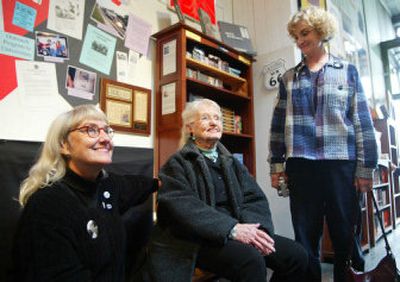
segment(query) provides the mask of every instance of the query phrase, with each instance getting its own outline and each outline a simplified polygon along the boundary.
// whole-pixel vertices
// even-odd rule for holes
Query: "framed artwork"
[[[215,5],[215,0],[204,0],[200,1],[186,0],[169,0],[168,4],[170,8],[174,10],[174,1],[178,1],[180,8],[181,12],[189,18],[193,20],[198,21],[200,20],[198,12],[199,8],[203,9],[210,17],[211,23],[215,25],[216,24]]]
[[[217,31],[215,25],[212,24],[210,17],[202,8],[199,8],[198,13],[199,15],[201,28],[203,33],[209,36],[216,38],[217,36]]]
[[[105,113],[112,128],[119,132],[124,132],[145,135],[150,135],[151,117],[151,90],[140,87],[127,84],[108,79],[102,78],[101,80],[100,97],[100,104],[101,108]]]

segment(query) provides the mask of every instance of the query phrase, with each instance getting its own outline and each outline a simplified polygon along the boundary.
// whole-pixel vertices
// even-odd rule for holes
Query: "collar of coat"
[[[326,64],[326,66],[335,68],[336,69],[342,69],[344,66],[344,64],[342,60],[341,59],[330,54],[329,55],[328,60]],[[303,68],[306,67],[305,58],[303,58],[301,62],[294,67],[294,70],[296,74],[300,73]]]
[[[182,154],[188,157],[193,157],[195,158],[200,157],[204,157],[203,155],[197,147],[192,140],[188,140],[188,142],[182,147],[181,152]],[[218,151],[219,156],[223,159],[228,159],[232,157],[232,155],[223,144],[218,141],[216,146]]]

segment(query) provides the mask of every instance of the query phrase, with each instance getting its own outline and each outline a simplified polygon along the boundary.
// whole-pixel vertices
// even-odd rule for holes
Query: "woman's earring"
[[[190,135],[190,139],[193,141],[197,140],[196,139],[196,138],[191,131]]]

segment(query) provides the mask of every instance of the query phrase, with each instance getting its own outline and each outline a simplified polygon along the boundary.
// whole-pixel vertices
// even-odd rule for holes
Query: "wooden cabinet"
[[[156,73],[155,78],[156,100],[156,117],[155,128],[156,132],[155,145],[155,166],[157,171],[178,148],[182,124],[181,115],[187,101],[200,97],[208,98],[217,102],[223,108],[224,128],[222,142],[232,153],[236,153],[239,158],[243,158],[243,162],[252,174],[255,175],[254,115],[252,73],[252,58],[237,51],[187,25],[178,23],[153,35],[156,40]]]

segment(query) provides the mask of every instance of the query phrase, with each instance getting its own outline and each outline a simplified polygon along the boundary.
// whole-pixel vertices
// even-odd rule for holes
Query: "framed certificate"
[[[151,90],[119,82],[104,78],[101,79],[100,98],[100,104],[101,108],[105,113],[112,128],[119,132],[125,132],[146,135],[150,135],[151,117]]]

